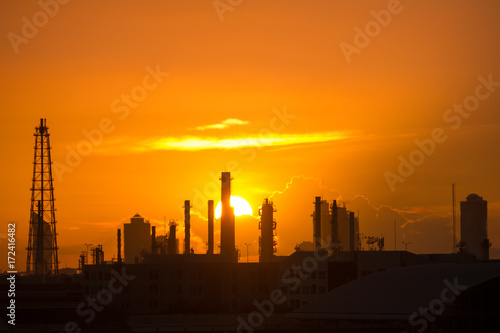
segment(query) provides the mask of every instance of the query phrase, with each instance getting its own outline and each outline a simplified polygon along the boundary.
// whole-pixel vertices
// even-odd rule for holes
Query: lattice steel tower
[[[27,249],[27,264],[26,275],[58,275],[58,252],[55,213],[54,200],[54,193],[52,173],[52,166],[50,150],[51,149],[48,130],[46,126],[46,119],[40,119],[40,125],[36,127],[35,138],[35,148],[33,168],[33,175],[31,193],[31,202],[29,232],[29,241]]]

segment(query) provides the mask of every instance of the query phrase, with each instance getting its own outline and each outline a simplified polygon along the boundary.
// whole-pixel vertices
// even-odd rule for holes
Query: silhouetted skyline
[[[500,255],[500,159],[497,153],[500,135],[500,43],[498,38],[500,3],[496,0],[435,2],[402,0],[310,1],[267,0],[153,1],[95,1],[42,0],[0,2],[1,132],[2,163],[0,169],[3,228],[0,232],[0,257],[7,258],[15,221],[15,266],[18,271],[62,273],[40,291],[43,295],[56,292],[48,307],[69,296],[62,313],[71,313],[90,292],[98,293],[111,266],[130,267],[133,272],[142,272],[132,262],[149,261],[150,272],[137,278],[141,286],[130,286],[132,295],[152,308],[178,310],[193,304],[206,291],[226,293],[219,309],[229,306],[243,318],[252,294],[269,295],[264,285],[284,291],[287,305],[278,297],[265,296],[282,314],[301,309],[290,321],[315,320],[322,304],[344,320],[345,314],[335,312],[339,304],[315,298],[346,284],[339,292],[350,300],[354,280],[380,275],[366,284],[383,290],[386,282],[408,277],[404,267],[422,264],[452,265],[479,267],[469,275],[456,266],[449,269],[471,286],[446,311],[462,311],[473,298],[487,296],[493,282],[475,284],[494,271]],[[301,278],[301,293],[295,294],[275,275],[322,253],[324,242],[330,243],[328,258],[318,263],[317,283]],[[34,132],[36,127],[49,127],[53,182],[39,172],[48,190],[39,198]],[[89,253],[95,254],[88,262],[96,277],[64,276],[81,267]],[[168,277],[178,259],[182,277],[191,276],[200,283],[178,288],[179,275]],[[436,281],[455,278],[422,268],[414,273]],[[166,292],[161,285],[181,291],[179,300],[155,297]],[[241,283],[245,291],[240,300],[237,280],[247,274],[257,276]],[[0,272],[8,271],[13,263],[0,259]],[[421,296],[445,288],[439,283],[422,292]],[[163,281],[158,288],[149,286],[149,277]],[[393,307],[380,307],[389,316],[398,316]],[[450,328],[449,322],[437,320],[434,328]],[[365,301],[367,308],[352,307],[351,311],[374,311]],[[167,268],[155,269],[156,261],[164,260]],[[272,315],[269,325],[286,319]],[[486,263],[473,261],[471,255],[490,260]],[[216,265],[226,276],[220,277],[212,271]],[[50,312],[39,311],[39,318],[49,318]],[[268,265],[268,278],[258,271]],[[200,263],[202,273],[189,271]],[[121,311],[111,306],[110,318]],[[400,268],[404,274],[384,272]],[[18,299],[27,301],[35,291]]]

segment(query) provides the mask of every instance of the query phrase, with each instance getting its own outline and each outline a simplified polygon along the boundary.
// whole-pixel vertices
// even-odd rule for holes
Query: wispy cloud
[[[299,145],[330,142],[348,139],[354,137],[346,132],[320,132],[318,133],[296,134],[260,134],[242,137],[224,138],[191,136],[158,138],[141,141],[128,137],[119,138],[99,147],[100,152],[108,153],[141,152],[159,151],[163,150],[172,151],[183,151],[218,150],[236,149],[250,147],[263,147],[282,146]]]
[[[224,120],[219,123],[201,126],[199,126],[190,129],[200,130],[201,131],[209,129],[222,129],[227,128],[231,126],[238,125],[245,125],[249,124],[249,121],[246,121],[234,118],[229,118]]]

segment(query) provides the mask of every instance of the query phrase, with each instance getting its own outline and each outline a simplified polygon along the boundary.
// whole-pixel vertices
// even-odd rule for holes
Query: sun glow
[[[235,208],[234,209],[235,216],[250,215],[253,213],[252,209],[250,205],[245,199],[238,196],[231,196],[230,201],[230,205]],[[220,200],[215,209],[215,210],[214,214],[217,219],[221,217],[221,203]]]
[[[115,154],[126,152],[136,153],[162,150],[173,151],[194,151],[218,149],[224,150],[251,147],[277,147],[330,142],[344,140],[355,137],[353,132],[316,132],[318,133],[293,134],[277,133],[254,135],[239,137],[226,138],[211,136],[189,136],[173,137],[153,138],[141,140],[131,137],[123,137],[112,140],[108,140],[106,145],[100,145],[98,150],[100,153]],[[218,124],[213,124],[211,128],[218,128]],[[200,130],[204,129],[203,127],[195,128]]]

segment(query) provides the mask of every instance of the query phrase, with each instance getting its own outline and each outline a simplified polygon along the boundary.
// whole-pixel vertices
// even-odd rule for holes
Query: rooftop
[[[500,277],[500,262],[490,263],[458,263],[408,266],[375,273],[345,284],[333,290],[314,301],[301,307],[290,314],[291,317],[300,318],[359,319],[378,319],[383,318],[404,319],[422,307],[427,306],[432,300],[441,298],[444,289],[451,285],[463,285],[470,288],[492,279]],[[447,297],[452,298],[452,291],[447,291]]]

